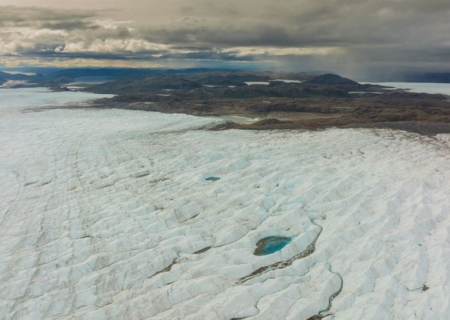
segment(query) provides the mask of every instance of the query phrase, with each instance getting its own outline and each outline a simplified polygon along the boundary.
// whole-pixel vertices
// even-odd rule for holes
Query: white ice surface
[[[268,81],[253,81],[249,82],[245,82],[245,84],[249,86],[252,85],[268,85],[271,83]]]
[[[91,100],[110,97],[114,95],[102,95],[89,93],[69,92],[53,92],[48,89],[44,88],[8,89],[0,89],[0,116],[4,116],[6,114],[15,114],[25,111],[23,110],[44,107],[49,107],[86,104]]]
[[[22,80],[10,80],[8,81],[7,81],[1,85],[0,84],[0,88],[12,88],[16,86],[23,85],[27,85],[28,81]]]
[[[275,79],[277,80],[261,81],[257,81],[245,82],[248,86],[253,85],[268,85],[271,83],[269,82],[275,81],[280,82],[284,82],[288,84],[298,83],[302,83],[304,81],[297,80],[279,79]]]
[[[370,82],[359,82],[362,84],[378,84],[384,86],[388,86],[400,89],[404,89],[413,92],[422,93],[437,94],[441,94],[450,95],[450,84],[446,83],[417,83],[395,82],[382,82],[378,83]]]
[[[20,113],[26,104],[44,105],[65,99],[63,93],[39,93],[32,89],[20,89],[11,94],[0,89],[0,319],[233,319],[306,319],[327,308],[329,297],[338,291],[343,278],[342,292],[333,300],[331,311],[336,319],[449,319],[450,309],[450,236],[450,135],[439,135],[437,139],[389,130],[335,129],[313,132],[288,131],[270,132],[228,131],[214,132],[196,129],[213,124],[212,119],[124,110],[54,110]],[[320,233],[314,253],[283,268],[267,272],[239,285],[239,280],[261,267],[290,258],[302,252]],[[255,242],[270,235],[293,236],[294,240],[281,251],[267,256],[253,256]],[[79,102],[93,97],[75,94],[71,97]],[[209,176],[221,177],[217,182],[204,181]],[[193,253],[208,247],[213,247],[204,253]],[[429,289],[421,292],[425,282]]]
[[[297,80],[281,79],[276,79],[274,80],[270,80],[272,81],[276,81],[288,83],[302,83],[305,81]]]
[[[37,74],[35,73],[30,72],[14,71],[9,71],[1,70],[0,68],[0,71],[6,73],[14,75],[16,74],[20,74],[24,75],[33,76]]]

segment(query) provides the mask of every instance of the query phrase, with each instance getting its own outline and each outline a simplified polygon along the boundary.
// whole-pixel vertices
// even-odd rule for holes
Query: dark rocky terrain
[[[364,84],[333,74],[299,73],[282,73],[218,70],[191,69],[181,70],[142,70],[134,73],[128,69],[123,70],[107,69],[103,72],[96,69],[71,69],[58,71],[45,75],[28,76],[0,73],[0,81],[26,79],[38,86],[45,86],[57,90],[69,90],[65,85],[75,81],[79,77],[102,76],[112,80],[99,84],[86,84],[81,90],[97,93],[115,94],[115,98],[99,100],[92,106],[96,108],[115,108],[173,113],[182,113],[203,116],[240,116],[263,119],[258,122],[250,124],[233,124],[228,127],[246,129],[280,129],[364,126],[368,124],[399,123],[410,123],[403,128],[410,128],[417,123],[450,124],[450,105],[449,96],[413,93],[403,90],[396,90],[378,85]],[[263,82],[267,84],[247,85],[245,82]],[[293,82],[286,82],[278,79],[296,80]]]
[[[241,72],[231,74],[211,73],[207,74],[150,76],[144,78],[124,79],[87,88],[90,92],[118,94],[114,98],[99,102],[95,107],[102,108],[118,108],[175,113],[183,113],[204,116],[231,116],[236,115],[264,119],[252,124],[236,124],[229,127],[244,129],[269,129],[322,128],[334,126],[342,127],[372,123],[417,122],[442,123],[450,123],[450,104],[448,96],[413,93],[402,90],[393,90],[377,85],[363,84],[332,74],[317,75],[313,74],[308,75],[302,74],[303,83],[288,83],[277,81],[270,74]],[[250,78],[254,81],[270,81],[268,85],[246,85]],[[275,78],[287,78],[278,74]]]

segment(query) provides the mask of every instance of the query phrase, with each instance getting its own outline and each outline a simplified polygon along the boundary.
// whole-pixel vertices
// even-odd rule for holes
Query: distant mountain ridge
[[[48,78],[58,78],[65,77],[69,78],[90,77],[110,77],[114,78],[119,77],[128,77],[145,76],[149,72],[141,69],[127,69],[105,68],[81,68],[79,69],[69,69],[59,70],[51,73],[46,76]]]
[[[139,100],[144,96],[152,93],[161,95],[161,91],[168,90],[184,91],[195,90],[190,96],[204,97],[237,98],[237,99],[259,97],[285,97],[294,98],[316,96],[341,97],[347,97],[349,91],[359,91],[365,87],[350,79],[341,77],[333,73],[319,74],[302,72],[298,73],[291,72],[287,73],[264,71],[252,71],[193,68],[194,69],[143,69],[121,68],[72,68],[56,70],[45,74],[28,75],[24,74],[14,74],[0,71],[0,77],[5,81],[25,81],[36,86],[47,87],[56,90],[69,90],[66,86],[74,82],[85,83],[84,87],[92,92],[103,93],[135,95],[139,96]],[[261,85],[247,86],[248,82],[260,82]],[[296,80],[287,83],[278,79]],[[15,87],[20,87],[24,85],[19,83]],[[212,91],[212,86],[217,88]]]
[[[17,73],[19,74],[12,74],[5,72],[0,71],[0,78],[1,78],[5,80],[24,80],[22,81],[30,80],[36,77],[38,76],[30,76],[23,74]]]
[[[356,82],[347,78],[341,77],[337,75],[333,74],[323,74],[325,75],[320,75],[312,78],[312,79],[306,81],[306,83],[314,84],[333,85],[348,85],[359,86],[359,83]]]

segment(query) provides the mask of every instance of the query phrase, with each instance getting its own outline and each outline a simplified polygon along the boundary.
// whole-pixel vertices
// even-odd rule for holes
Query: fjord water
[[[427,136],[387,130],[358,129],[311,131],[209,131],[200,129],[213,125],[217,120],[187,116],[123,110],[91,110],[87,109],[24,111],[27,107],[42,107],[63,103],[82,103],[94,96],[75,93],[43,93],[41,89],[0,90],[0,319],[227,319],[248,317],[254,319],[306,319],[327,308],[332,297],[331,313],[338,319],[446,319],[450,313],[448,294],[450,254],[448,243],[450,219],[450,135]],[[259,240],[275,235],[293,240],[281,250],[262,256],[253,255]],[[205,181],[206,177],[221,177],[216,181]]]

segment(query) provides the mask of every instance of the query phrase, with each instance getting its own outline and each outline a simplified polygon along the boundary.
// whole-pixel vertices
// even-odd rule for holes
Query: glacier
[[[319,131],[208,131],[223,120],[180,115],[121,110],[47,109],[62,104],[85,104],[99,95],[79,93],[54,93],[39,89],[3,89],[0,96],[0,319],[319,319],[449,319],[450,283],[448,268],[450,264],[450,134],[430,137],[399,131],[375,129],[330,129]],[[282,250],[263,256],[254,255],[257,242],[273,235],[292,239]]]

